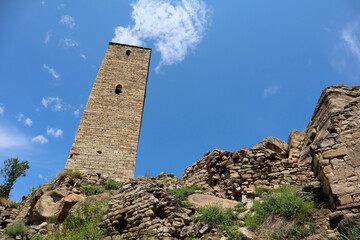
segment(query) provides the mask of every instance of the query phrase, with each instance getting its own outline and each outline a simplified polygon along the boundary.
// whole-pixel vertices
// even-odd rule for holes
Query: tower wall
[[[136,157],[143,110],[151,51],[151,49],[119,44],[110,42],[88,100],[65,167],[65,168],[87,172],[99,173],[117,180],[122,180],[134,177]]]

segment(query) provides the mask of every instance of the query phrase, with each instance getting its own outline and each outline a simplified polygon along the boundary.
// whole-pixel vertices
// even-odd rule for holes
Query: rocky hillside
[[[186,168],[181,179],[171,174],[163,173],[156,177],[139,177],[120,184],[95,173],[85,173],[65,172],[54,181],[25,196],[20,206],[0,203],[0,232],[21,239],[194,239],[360,239],[360,233],[360,109],[360,87],[332,86],[325,89],[320,98],[306,131],[293,130],[290,134],[287,142],[273,137],[266,138],[251,148],[243,148],[235,152],[216,149],[205,154],[191,166]],[[14,231],[14,225],[24,223],[24,232]]]

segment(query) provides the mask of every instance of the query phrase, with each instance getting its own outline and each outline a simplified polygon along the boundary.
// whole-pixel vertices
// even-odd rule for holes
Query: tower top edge
[[[109,42],[109,45],[119,45],[124,46],[137,48],[149,50],[151,51],[153,49],[149,48],[143,47],[132,45],[120,43],[114,42]]]

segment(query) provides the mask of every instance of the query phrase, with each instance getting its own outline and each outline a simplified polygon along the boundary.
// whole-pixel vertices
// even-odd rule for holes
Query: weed
[[[75,170],[65,169],[64,171],[60,172],[57,174],[57,178],[62,178],[68,176],[72,176],[70,177],[75,178],[82,179],[82,175],[79,171]]]
[[[196,186],[192,186],[190,187],[183,187],[179,189],[169,189],[170,192],[176,197],[180,200],[183,201],[187,201],[187,197],[192,194],[196,192],[194,191],[201,191],[203,194],[205,191],[202,187]]]
[[[257,196],[263,196],[261,195],[265,192],[265,188],[261,187],[255,187],[255,191]]]
[[[360,239],[360,226],[358,225],[353,224],[346,227],[339,227],[338,229],[341,234],[341,238],[347,240],[356,240]]]
[[[53,240],[70,240],[77,239],[75,240],[96,239],[104,239],[101,228],[99,226],[103,216],[108,210],[108,204],[107,206],[108,199],[106,199],[99,201],[93,199],[83,202],[79,203],[79,206],[69,213],[69,214],[65,220],[62,224],[62,230],[51,234],[46,239]]]
[[[311,230],[311,226],[307,227],[307,228],[303,226],[306,221],[311,221],[310,217],[313,209],[313,201],[307,202],[297,193],[297,187],[289,186],[282,186],[279,188],[273,190],[266,194],[263,194],[263,202],[255,201],[252,208],[255,213],[254,215],[248,214],[245,217],[245,223],[251,231],[263,223],[271,216],[277,216],[293,222],[294,224],[289,231],[284,232],[274,231],[272,234],[272,238],[277,239],[287,239],[286,237],[290,236],[303,237],[308,235]]]
[[[18,207],[21,203],[19,202],[15,202],[10,200],[3,197],[1,197],[0,200],[0,206],[8,207],[10,208],[14,208]]]
[[[43,236],[39,235],[37,235],[33,237],[29,240],[43,240]]]
[[[24,222],[20,221],[17,221],[15,224],[8,227],[7,228],[7,235],[10,237],[15,238],[15,236],[19,236],[17,235],[23,236],[27,235],[29,231],[27,226],[26,226]]]
[[[237,228],[239,224],[238,223],[239,220],[237,216],[238,212],[233,209],[229,208],[225,210],[222,209],[218,207],[212,206],[208,207],[199,207],[197,211],[201,214],[195,218],[196,221],[200,221],[205,223],[209,225],[211,227],[219,227],[220,231],[225,231],[230,237],[230,239],[238,240],[242,240],[242,236],[238,233]]]
[[[105,189],[110,190],[116,190],[120,188],[122,184],[121,182],[118,182],[114,180],[110,179],[103,183],[103,187],[104,185]]]
[[[88,184],[86,185],[81,188],[81,192],[85,193],[87,195],[85,196],[97,195],[103,193],[105,190],[103,186],[99,185]]]
[[[34,185],[30,187],[29,186],[29,191],[32,193],[36,191],[37,190],[42,187],[42,184],[39,184],[38,187],[34,186]]]

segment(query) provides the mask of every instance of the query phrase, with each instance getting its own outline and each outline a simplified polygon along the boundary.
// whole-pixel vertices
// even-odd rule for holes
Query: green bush
[[[122,184],[121,182],[118,182],[114,180],[110,179],[103,183],[103,187],[104,185],[105,189],[110,190],[116,190],[120,188]]]
[[[85,196],[97,195],[103,193],[105,190],[103,186],[99,185],[88,184],[86,185],[81,188],[81,192],[85,193],[87,195]]]
[[[290,186],[282,186],[279,188],[271,191],[263,197],[263,202],[255,201],[252,210],[255,211],[254,217],[249,214],[246,216],[245,221],[246,225],[251,229],[253,229],[264,222],[270,215],[281,216],[289,220],[294,220],[296,223],[296,225],[303,223],[308,220],[311,215],[313,207],[313,202],[306,202],[302,197],[297,194],[297,188]],[[300,228],[294,230],[294,232],[299,232],[299,235],[301,235]]]
[[[190,187],[183,187],[179,189],[169,189],[170,192],[176,197],[180,200],[183,201],[187,201],[187,197],[192,194],[199,190],[200,192],[201,190],[203,194],[205,191],[202,187],[196,186],[192,186]]]
[[[23,236],[27,235],[29,231],[27,226],[26,226],[24,222],[20,221],[19,221],[15,223],[15,224],[8,227],[7,228],[7,235],[12,238],[19,235]]]
[[[226,231],[226,232],[230,237],[230,239],[238,240],[242,240],[242,236],[238,233],[237,229],[239,224],[239,220],[237,216],[239,212],[233,209],[229,208],[225,210],[222,209],[218,207],[212,206],[208,206],[210,207],[200,207],[199,206],[198,211],[200,215],[195,218],[196,222],[197,221],[203,222],[207,224],[211,227],[218,227],[222,231]]]
[[[50,240],[81,240],[92,239],[97,240],[104,239],[103,235],[102,230],[99,226],[99,222],[100,223],[104,214],[106,214],[108,207],[107,203],[109,199],[106,199],[99,201],[93,199],[83,202],[79,203],[79,206],[72,210],[62,224],[62,230],[51,234],[45,239]]]

